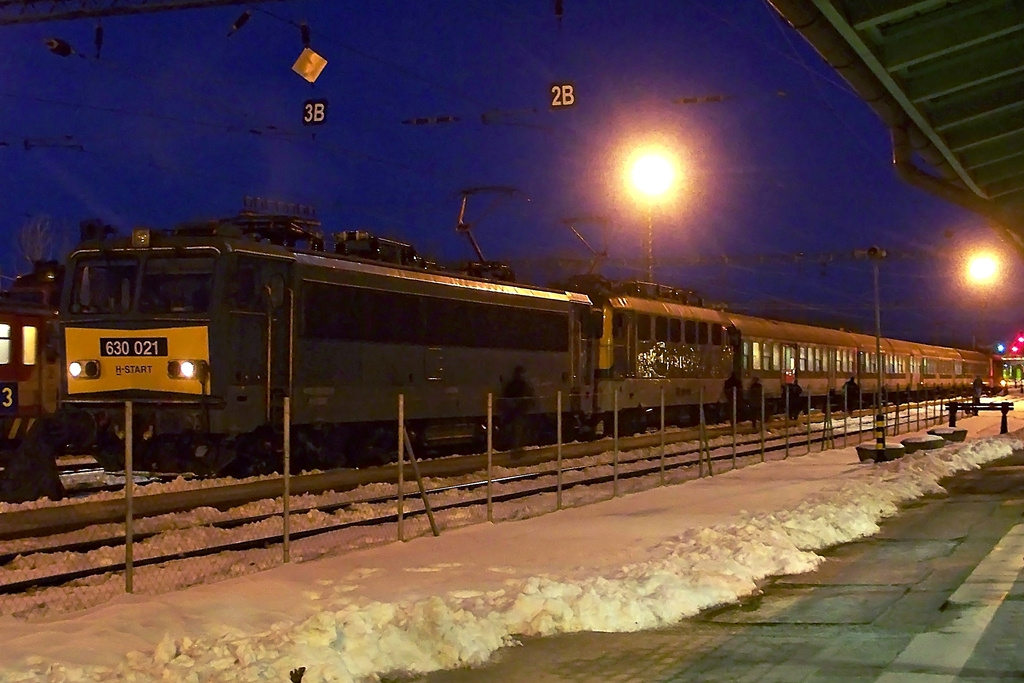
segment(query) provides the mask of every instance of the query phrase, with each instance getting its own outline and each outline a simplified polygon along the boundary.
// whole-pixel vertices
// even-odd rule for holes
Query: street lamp
[[[666,195],[675,180],[676,172],[673,160],[664,150],[649,148],[640,150],[635,154],[629,168],[629,175],[633,188],[646,202],[648,212],[647,230],[644,245],[644,252],[647,281],[654,281],[653,234],[653,203]]]
[[[970,281],[975,284],[982,285],[992,284],[995,280],[999,269],[997,260],[993,256],[984,253],[980,253],[972,256],[968,263],[967,270],[967,274]]]

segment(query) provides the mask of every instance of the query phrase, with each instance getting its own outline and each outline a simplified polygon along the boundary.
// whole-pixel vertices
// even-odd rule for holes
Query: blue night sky
[[[162,229],[181,221],[232,215],[247,194],[313,205],[327,233],[360,227],[411,242],[429,257],[450,261],[470,258],[468,242],[454,231],[460,189],[489,185],[513,186],[520,193],[494,207],[487,195],[471,198],[468,217],[487,258],[511,260],[535,282],[555,274],[529,259],[589,255],[561,219],[584,215],[607,217],[610,228],[584,223],[583,236],[616,259],[639,259],[647,212],[627,191],[623,165],[630,149],[655,141],[677,152],[682,174],[671,201],[653,210],[656,255],[667,264],[700,255],[734,257],[728,266],[663,266],[657,279],[696,290],[734,310],[873,329],[870,265],[857,261],[754,264],[754,255],[843,253],[873,245],[919,256],[888,261],[882,271],[883,334],[932,342],[993,341],[1023,326],[1007,294],[964,288],[956,255],[981,246],[1000,248],[996,234],[983,220],[901,183],[890,169],[889,134],[865,103],[761,0],[653,0],[639,4],[610,0],[566,0],[560,24],[552,0],[396,0],[364,2],[299,0],[257,4],[248,23],[228,39],[228,30],[244,6],[106,18],[101,59],[96,59],[91,20],[0,28],[0,165],[0,267],[7,276],[26,267],[13,250],[14,236],[26,221],[46,215],[66,236],[58,241],[66,249],[81,219],[96,217],[125,229],[139,224]],[[329,61],[315,86],[290,71],[301,49],[300,21],[309,23],[313,48]],[[329,100],[328,121],[318,128],[301,125],[302,102],[310,97]],[[563,80],[575,84],[577,101],[571,109],[551,111],[549,85]],[[1006,290],[1018,288],[1024,274],[1014,253],[1004,249]],[[51,37],[63,38],[80,54],[60,58],[43,45]],[[458,122],[405,126],[404,119],[455,116]],[[725,101],[681,104],[678,98],[726,95]],[[608,275],[641,277],[642,271],[610,268]]]

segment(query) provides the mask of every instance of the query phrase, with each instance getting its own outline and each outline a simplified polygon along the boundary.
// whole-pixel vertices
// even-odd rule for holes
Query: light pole
[[[876,462],[882,460],[886,446],[885,436],[886,426],[882,403],[883,377],[883,365],[881,351],[880,294],[879,277],[879,262],[886,257],[886,251],[877,247],[872,247],[867,250],[867,254],[873,263],[876,357],[877,375],[875,423],[874,427],[876,442],[875,446],[876,454]]]
[[[673,162],[666,152],[656,149],[639,150],[630,166],[629,172],[632,186],[646,202],[647,214],[647,222],[644,243],[644,256],[647,281],[654,282],[653,229],[653,214],[654,202],[666,194],[674,181],[676,173]]]

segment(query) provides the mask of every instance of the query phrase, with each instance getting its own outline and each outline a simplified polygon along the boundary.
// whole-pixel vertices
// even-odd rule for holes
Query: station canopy
[[[839,72],[892,130],[894,162],[899,175],[911,183],[990,218],[1024,251],[1024,0],[769,0],[779,13]]]

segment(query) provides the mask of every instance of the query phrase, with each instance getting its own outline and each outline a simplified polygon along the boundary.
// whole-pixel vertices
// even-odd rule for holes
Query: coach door
[[[782,378],[784,383],[788,384],[797,381],[796,364],[796,358],[797,350],[795,346],[789,345],[783,346],[783,373]]]

